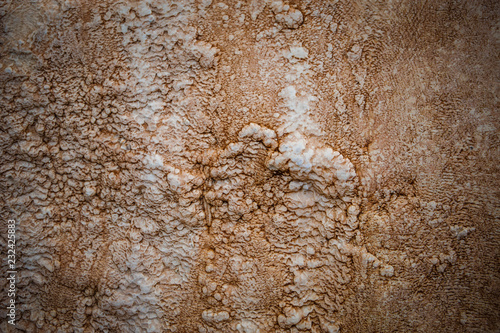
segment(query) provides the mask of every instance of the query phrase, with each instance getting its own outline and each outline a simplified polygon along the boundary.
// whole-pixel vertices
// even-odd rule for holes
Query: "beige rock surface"
[[[495,1],[261,0],[234,1],[104,0],[6,0],[0,3],[1,228],[0,243],[5,249],[8,218],[18,220],[18,319],[15,329],[6,323],[3,305],[1,332],[395,332],[499,332],[500,324],[499,78],[499,3]],[[1,305],[7,303],[7,292],[0,292]],[[8,282],[1,278],[0,286],[5,290]]]

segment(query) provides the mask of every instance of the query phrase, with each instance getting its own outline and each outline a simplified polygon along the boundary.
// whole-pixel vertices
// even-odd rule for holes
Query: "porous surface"
[[[18,221],[18,319],[15,329],[2,321],[1,332],[365,332],[499,332],[500,316],[499,69],[499,5],[498,1],[256,0],[240,1],[98,0],[6,0],[1,3],[0,83],[2,247],[6,242],[7,218]],[[2,291],[0,299],[5,305],[7,294]]]

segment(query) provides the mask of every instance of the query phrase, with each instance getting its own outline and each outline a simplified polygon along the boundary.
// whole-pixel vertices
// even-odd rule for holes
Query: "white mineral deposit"
[[[0,2],[0,147],[1,227],[0,332],[55,333],[237,333],[500,332],[500,142],[499,85],[500,1],[488,0],[5,0]]]

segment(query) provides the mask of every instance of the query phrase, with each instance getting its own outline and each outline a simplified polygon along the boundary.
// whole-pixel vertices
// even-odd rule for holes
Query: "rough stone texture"
[[[500,330],[500,274],[499,111],[499,5],[498,1],[418,0],[377,1],[313,0],[266,1],[70,0],[6,0],[1,3],[0,83],[2,247],[6,242],[6,219],[18,219],[18,323],[15,330],[2,321],[1,332],[496,332]],[[0,299],[5,305],[7,294],[2,291]]]

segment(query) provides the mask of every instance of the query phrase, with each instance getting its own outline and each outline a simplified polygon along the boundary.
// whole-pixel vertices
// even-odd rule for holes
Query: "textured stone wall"
[[[1,246],[6,249],[8,218],[17,220],[17,327],[7,324],[3,304],[0,332],[263,332],[498,332],[500,325],[499,73],[500,4],[495,1],[330,0],[220,0],[118,0],[6,0],[0,3],[0,44]],[[1,278],[0,302],[7,305],[7,280]],[[0,271],[6,277],[5,254]]]

